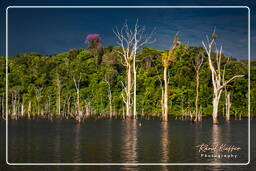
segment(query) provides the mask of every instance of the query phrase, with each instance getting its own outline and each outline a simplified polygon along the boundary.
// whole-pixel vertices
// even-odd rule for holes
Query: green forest
[[[120,54],[122,50],[122,46],[103,46],[99,37],[88,42],[85,47],[77,49],[71,49],[65,52],[52,55],[45,55],[37,53],[25,53],[12,56],[8,58],[8,111],[10,118],[29,117],[27,118],[44,117],[52,117],[75,118],[80,115],[83,119],[87,117],[125,117],[127,112],[126,104],[127,92],[127,71],[128,67],[123,64],[124,60]],[[165,54],[173,57],[168,64],[167,76],[168,82],[168,90],[167,94],[168,98],[168,115],[178,118],[188,117],[192,118],[196,110],[196,106],[195,102],[197,98],[197,112],[203,116],[212,115],[213,107],[213,91],[212,74],[209,65],[208,57],[204,47],[196,47],[187,45],[179,42],[174,38],[173,43],[179,45],[166,50],[160,50],[152,48],[148,45],[142,47],[136,51],[136,57],[131,59],[130,63],[136,62],[136,68],[131,67],[131,75],[136,71],[136,82],[134,81],[134,77],[131,78],[130,109],[132,114],[135,110],[138,116],[142,117],[161,116],[163,113],[163,105],[164,67]],[[213,63],[220,63],[220,70],[225,70],[225,76],[226,81],[235,75],[243,75],[243,77],[232,80],[226,85],[221,94],[218,109],[218,116],[225,116],[227,107],[226,98],[228,93],[230,96],[230,115],[238,117],[246,117],[248,113],[248,60],[240,60],[234,57],[226,57],[220,53],[221,59],[219,61],[212,58]],[[0,75],[1,80],[0,85],[0,111],[2,118],[5,118],[6,108],[5,101],[6,103],[5,84],[6,76],[5,72],[6,60],[4,56],[1,56]],[[251,67],[251,115],[256,114],[256,61],[250,61]],[[197,90],[197,71],[195,66],[198,64],[198,58],[201,62],[198,81],[199,83]],[[136,98],[136,106],[134,110],[134,101]],[[136,83],[136,90],[133,88]],[[212,52],[213,56],[217,54]]]

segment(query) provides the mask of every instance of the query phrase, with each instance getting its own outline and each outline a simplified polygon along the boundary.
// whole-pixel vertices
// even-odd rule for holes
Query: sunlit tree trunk
[[[225,64],[223,72],[221,72],[221,65],[222,59],[221,61],[222,53],[222,46],[219,50],[216,46],[216,53],[215,57],[216,65],[216,69],[213,63],[212,54],[212,46],[214,43],[217,36],[216,37],[215,31],[212,35],[212,39],[210,42],[209,38],[206,45],[203,41],[202,43],[206,52],[208,57],[208,61],[211,72],[211,75],[213,87],[213,112],[212,114],[213,124],[218,124],[217,116],[218,114],[218,107],[220,98],[223,88],[225,88],[226,85],[233,80],[240,77],[242,77],[245,75],[236,75],[227,81],[226,82],[224,77],[225,73],[225,68],[226,64]]]
[[[195,111],[196,119],[194,120],[198,121],[198,106],[199,92],[199,73],[197,70],[196,75],[196,98],[195,102],[196,112]]]
[[[163,72],[164,82],[164,92],[163,107],[164,111],[161,113],[163,114],[162,119],[164,121],[168,121],[168,81],[169,83],[168,76],[168,69],[171,63],[172,62],[176,60],[176,57],[174,55],[174,50],[179,46],[180,42],[179,41],[178,42],[179,38],[177,34],[174,38],[168,53],[165,53],[167,52],[162,53],[162,64],[164,68],[164,74]]]
[[[121,60],[122,64],[126,67],[127,73],[127,83],[125,86],[123,83],[123,89],[125,90],[126,96],[125,98],[123,94],[122,93],[124,104],[125,102],[126,108],[126,117],[130,118],[132,113],[131,109],[132,109],[131,105],[132,105],[131,101],[132,99],[131,95],[132,87],[132,66],[133,68],[133,115],[135,119],[137,114],[136,103],[136,85],[137,87],[136,80],[136,56],[137,52],[140,48],[146,44],[148,44],[152,43],[151,39],[153,33],[149,34],[145,34],[145,27],[141,27],[136,23],[134,27],[134,29],[130,29],[127,24],[123,24],[125,25],[119,30],[118,29],[114,30],[114,33],[118,39],[118,40],[117,44],[121,46],[121,50],[116,52],[121,56]]]
[[[168,119],[168,81],[167,74],[168,68],[166,67],[164,67],[164,97],[163,101],[164,99],[164,104],[163,109],[164,107],[163,117],[163,121],[167,121]]]
[[[218,124],[217,116],[218,114],[218,107],[220,98],[222,91],[222,90],[218,91],[215,91],[213,101],[213,111],[212,116],[213,120],[213,124]]]
[[[161,106],[162,112],[162,116],[164,116],[164,89],[162,85],[161,88]]]
[[[28,119],[32,118],[31,117],[31,100],[29,100],[28,107]]]
[[[197,121],[201,120],[199,118],[199,110],[198,106],[199,96],[199,87],[200,81],[199,83],[200,77],[200,70],[203,63],[203,58],[202,53],[200,53],[192,60],[194,68],[195,68],[196,74],[196,92],[195,107],[196,108],[195,115],[195,120],[193,121]]]
[[[227,91],[226,94],[226,121],[229,121],[230,119],[230,110],[231,106],[230,95],[230,91]]]
[[[127,91],[126,95],[127,94],[126,109],[126,115],[129,119],[131,116],[131,91],[132,85],[131,70],[131,66],[132,65],[128,64],[127,77]]]
[[[133,105],[134,103],[133,110],[133,114],[134,120],[137,116],[136,105],[136,86],[137,86],[136,82],[137,84],[136,79],[137,75],[136,68],[136,62],[135,64],[136,58],[136,49],[135,52],[133,60],[133,68],[134,80],[134,84],[133,88],[134,86],[133,91],[134,89],[133,98],[134,96],[133,101]]]

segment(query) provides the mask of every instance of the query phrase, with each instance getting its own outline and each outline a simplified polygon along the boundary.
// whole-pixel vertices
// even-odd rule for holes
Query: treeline
[[[9,116],[16,118],[25,116],[31,118],[39,116],[46,117],[60,116],[70,118],[95,116],[100,117],[125,116],[126,111],[125,107],[124,98],[125,94],[124,85],[127,81],[127,69],[123,66],[121,57],[119,56],[120,46],[114,46],[102,47],[96,51],[89,48],[83,49],[72,49],[66,52],[54,55],[43,55],[36,53],[28,53],[20,54],[8,58],[9,62],[8,70],[9,74],[8,84],[9,90],[8,101],[9,107]],[[196,72],[193,61],[198,56],[199,52],[204,52],[201,56],[203,61],[200,71],[200,80],[198,102],[199,113],[202,115],[211,115],[213,107],[212,103],[213,95],[213,88],[211,75],[207,55],[204,51],[203,47],[193,47],[182,44],[175,49],[176,60],[170,63],[168,74],[168,82],[169,86],[168,93],[168,114],[180,117],[185,117],[193,114],[195,110],[196,88]],[[162,101],[163,73],[162,56],[163,52],[169,52],[147,47],[143,47],[137,54],[136,59],[137,74],[136,89],[136,110],[138,115],[147,116],[160,116],[162,113]],[[220,98],[220,102],[218,110],[218,116],[225,115],[226,106],[225,91],[230,92],[231,109],[230,110],[231,115],[244,116],[248,114],[248,60],[241,60],[231,57],[225,68],[225,78],[229,79],[234,75],[242,74],[245,76],[229,83],[226,87]],[[6,110],[5,105],[6,100],[5,95],[5,57],[0,57],[1,64],[0,67],[0,113],[4,119]],[[256,115],[256,61],[251,61],[251,113]],[[223,56],[221,62],[226,63],[228,59]]]

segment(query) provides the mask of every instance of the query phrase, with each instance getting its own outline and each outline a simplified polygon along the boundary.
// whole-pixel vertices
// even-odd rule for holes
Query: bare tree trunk
[[[80,105],[80,85],[81,73],[78,80],[76,80],[73,76],[73,80],[75,85],[77,97],[76,105],[77,109],[77,114],[76,119],[78,123],[80,123],[82,118],[82,113]]]
[[[217,116],[218,114],[218,108],[220,97],[222,90],[220,90],[220,91],[215,93],[214,95],[213,102],[213,111],[212,116],[213,120],[213,124],[218,124]]]
[[[57,92],[57,113],[60,117],[61,111],[60,101],[61,97],[61,82],[59,76],[59,74],[57,74],[56,82],[57,88],[58,89]]]
[[[137,84],[136,79],[137,81],[136,77],[137,79],[136,64],[136,58],[137,46],[136,44],[135,46],[133,60],[133,70],[134,78],[133,83],[134,81],[133,92],[134,90],[133,97],[133,105],[134,103],[133,110],[133,114],[135,120],[137,116],[136,105],[136,82]],[[135,43],[137,44],[137,36],[135,36]]]
[[[86,112],[86,116],[87,118],[90,114],[90,103],[88,102],[86,102],[86,106],[85,107],[86,111],[85,114]]]
[[[40,105],[42,94],[42,89],[43,89],[41,86],[40,88],[36,89],[38,88],[35,88],[37,103],[37,105],[38,109],[37,107],[38,110],[37,113],[39,117],[40,113]]]
[[[126,117],[130,118],[131,116],[131,88],[132,84],[131,71],[131,66],[129,63],[127,73],[127,93],[126,108]]]
[[[226,121],[229,121],[230,119],[230,111],[231,105],[230,96],[230,92],[229,90],[226,94]]]
[[[168,121],[168,81],[167,74],[168,68],[166,67],[164,67],[164,106],[163,119],[162,117],[163,121]]]
[[[14,119],[18,118],[17,117],[17,103],[16,105],[17,101],[16,95],[17,96],[15,92],[11,95],[13,95],[13,99],[12,102],[13,100],[12,106],[13,104],[13,113],[12,114]]]
[[[216,46],[216,56],[215,54],[216,63],[217,67],[215,68],[214,64],[213,66],[213,61],[211,56],[212,54],[212,46],[214,43],[216,36],[215,31],[212,35],[212,40],[207,39],[208,41],[206,45],[203,41],[202,43],[207,54],[208,58],[209,65],[211,72],[212,81],[213,87],[213,92],[214,96],[213,101],[213,111],[212,115],[213,119],[213,124],[217,124],[219,122],[217,121],[218,107],[219,101],[223,88],[225,88],[228,83],[237,78],[243,77],[245,75],[236,75],[231,78],[227,81],[225,81],[225,69],[227,62],[224,66],[224,69],[222,73],[221,70],[221,59],[223,54],[222,53],[222,48],[221,46],[219,50]]]
[[[80,104],[80,91],[78,88],[77,93],[77,109],[78,115],[79,119],[78,117],[79,121],[80,122],[82,115]]]
[[[200,70],[204,60],[203,61],[204,57],[203,59],[203,53],[201,50],[198,55],[197,53],[197,56],[194,57],[192,61],[196,74],[196,92],[195,107],[196,108],[195,113],[195,119],[192,121],[200,121],[199,116],[198,102],[199,100],[199,84]]]
[[[149,44],[153,42],[151,40],[153,32],[150,34],[145,34],[145,27],[141,27],[136,23],[134,27],[134,30],[129,28],[127,24],[123,24],[125,25],[119,30],[115,28],[114,33],[118,39],[117,43],[121,46],[121,51],[117,51],[120,55],[122,57],[121,62],[126,68],[127,70],[127,85],[123,86],[126,92],[126,101],[123,96],[123,98],[126,105],[126,117],[130,119],[132,113],[131,108],[131,97],[132,83],[131,70],[132,60],[133,60],[134,82],[134,87],[133,92],[134,90],[133,109],[133,114],[135,119],[137,114],[136,107],[136,54],[139,49],[146,44]]]
[[[31,117],[31,101],[29,99],[28,108],[28,119],[32,118]]]
[[[133,92],[134,90],[133,97],[133,105],[134,103],[133,110],[133,115],[135,120],[137,116],[136,105],[136,77],[137,73],[136,75],[135,57],[134,58],[133,62],[133,66],[134,80],[134,87]]]
[[[163,54],[162,52],[162,64],[164,68],[164,76],[163,74],[164,80],[164,110],[162,118],[163,121],[168,121],[168,73],[168,68],[170,65],[170,63],[176,60],[176,57],[174,55],[174,51],[180,44],[179,40],[179,36],[177,35],[175,35],[171,46],[168,53],[164,52]]]
[[[21,107],[21,115],[23,118],[24,114],[24,106],[22,102]]]
[[[199,91],[199,72],[197,69],[196,74],[196,96],[195,105],[196,109],[195,113],[196,117],[195,121],[198,121],[198,105]]]
[[[161,98],[161,106],[162,112],[162,116],[164,116],[164,89],[162,85],[161,87],[161,93],[162,91]]]

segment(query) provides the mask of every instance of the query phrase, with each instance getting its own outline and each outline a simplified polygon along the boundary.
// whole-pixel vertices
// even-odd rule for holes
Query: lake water
[[[34,120],[23,119],[15,121],[13,120],[9,121],[8,160],[11,163],[246,163],[248,160],[248,119],[233,121],[229,122],[221,121],[219,125],[212,125],[211,118],[204,118],[202,123],[193,123],[189,121],[171,120],[168,122],[161,122],[158,120],[121,120],[117,119],[107,120],[103,119],[97,120],[87,120],[80,124],[76,124],[71,120],[57,120],[51,121],[42,119]],[[210,146],[225,144],[228,146],[240,147],[240,150],[231,152],[223,151],[217,151],[199,152],[197,145],[206,144]],[[144,166],[118,166],[120,170],[149,170],[149,168],[157,167],[161,170],[167,170],[171,168],[177,168],[178,166]],[[203,166],[211,170],[222,170],[222,168],[234,170],[229,166]],[[206,155],[213,155],[219,155],[232,154],[234,157],[206,157]],[[84,170],[77,166],[65,166],[66,170]],[[93,166],[86,166],[90,170],[100,170]],[[46,167],[33,166],[40,170],[44,170]],[[111,170],[115,170],[116,166],[106,166]],[[61,166],[55,166],[55,170],[62,170]],[[241,165],[239,170],[249,170]],[[196,170],[199,166],[190,167]],[[19,166],[21,170],[26,166]],[[256,122],[252,119],[251,124]],[[0,125],[4,125],[3,120]]]

